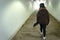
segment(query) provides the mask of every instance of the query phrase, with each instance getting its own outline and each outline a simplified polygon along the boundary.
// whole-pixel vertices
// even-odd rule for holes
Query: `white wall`
[[[7,40],[15,35],[15,34],[21,27],[31,14],[32,14],[33,10],[31,2],[28,0],[22,0],[16,1],[18,0],[13,1],[11,0],[7,0],[3,1],[5,0],[0,0],[1,3],[0,4],[1,8],[0,6],[0,16],[1,14],[0,19],[0,40]]]
[[[51,15],[52,14],[60,23],[60,0],[48,0],[47,3],[48,3],[47,7]]]

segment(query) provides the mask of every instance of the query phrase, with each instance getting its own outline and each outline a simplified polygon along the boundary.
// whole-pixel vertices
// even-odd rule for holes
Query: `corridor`
[[[39,25],[37,25],[37,26],[33,28],[33,25],[36,21],[36,17],[37,11],[36,11],[34,12],[33,12],[31,16],[29,18],[24,24],[14,37],[13,36],[12,40],[41,40],[43,39],[39,36],[41,36],[40,33]],[[50,17],[50,22],[48,26],[47,25],[47,29],[46,40],[60,40],[60,24],[51,14]]]
[[[44,4],[46,8],[49,12],[50,17],[50,21],[49,26],[48,24],[46,31],[47,29],[46,40],[60,40],[60,0],[0,0],[0,40],[42,40],[40,32],[40,29],[39,24],[35,27],[33,27],[33,25],[36,21],[36,15],[40,7],[40,3],[44,3]]]

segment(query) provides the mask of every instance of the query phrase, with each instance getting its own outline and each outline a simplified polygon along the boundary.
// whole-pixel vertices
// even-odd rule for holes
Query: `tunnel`
[[[39,7],[40,3],[44,3],[46,7],[47,11],[48,10],[50,18],[50,21],[46,29],[47,30],[46,33],[47,31],[46,36],[46,40],[60,40],[60,0],[0,0],[0,40],[41,40],[43,39],[39,36],[41,36],[40,33],[40,28],[38,24],[37,26],[33,28],[33,25],[36,21],[36,16],[39,10]]]

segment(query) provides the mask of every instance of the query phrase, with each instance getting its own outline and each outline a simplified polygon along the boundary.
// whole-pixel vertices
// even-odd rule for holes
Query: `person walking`
[[[33,27],[34,27],[38,24],[40,25],[40,29],[42,35],[43,33],[43,39],[45,40],[46,38],[46,27],[49,23],[49,13],[44,4],[45,3],[41,3],[40,6],[39,10],[37,14],[37,21],[38,22],[34,23]]]

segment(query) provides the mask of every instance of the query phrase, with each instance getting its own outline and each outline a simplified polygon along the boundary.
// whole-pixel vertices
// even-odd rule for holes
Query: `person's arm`
[[[50,17],[49,12],[47,10],[47,15],[48,23],[49,25]]]
[[[38,11],[36,19],[36,23],[34,23],[33,27],[35,27],[38,23],[38,15],[39,11]]]

